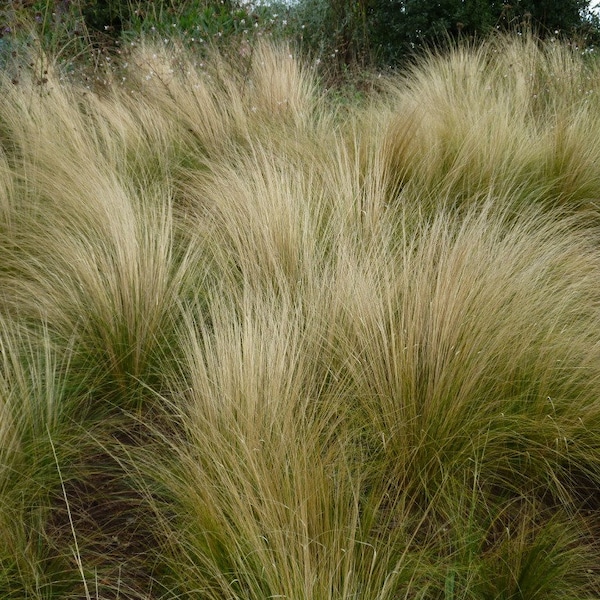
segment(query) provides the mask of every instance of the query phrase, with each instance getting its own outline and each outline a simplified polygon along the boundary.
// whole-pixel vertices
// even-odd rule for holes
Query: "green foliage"
[[[303,27],[298,33],[310,54],[340,65],[347,65],[351,63],[396,65],[406,63],[414,54],[433,47],[444,47],[458,40],[482,39],[492,31],[509,31],[534,32],[541,37],[576,36],[579,44],[593,42],[597,26],[595,17],[588,12],[590,2],[585,0],[556,1],[544,0],[520,0],[509,3],[492,0],[444,0],[438,3],[419,0],[303,0],[291,10]]]
[[[90,85],[103,84],[113,77],[122,76],[120,65],[127,64],[128,53],[143,40],[150,40],[173,49],[179,47],[191,47],[205,57],[215,48],[236,54],[249,55],[254,44],[262,38],[277,39],[290,38],[292,30],[292,19],[287,20],[291,9],[286,5],[269,5],[220,1],[188,0],[181,2],[158,0],[151,2],[141,2],[130,0],[113,0],[102,2],[41,0],[31,3],[15,3],[0,11],[0,65],[7,69],[14,81],[20,81],[27,66],[44,64],[43,54],[51,55],[64,77],[84,79]],[[48,80],[42,67],[36,77],[41,85]]]
[[[533,32],[540,37],[573,37],[580,46],[595,44],[599,37],[598,17],[589,11],[590,0],[518,0],[509,4],[500,0],[444,0],[440,3],[417,0],[302,0],[297,3],[273,2],[240,2],[236,0],[153,0],[149,2],[134,0],[37,0],[33,2],[15,2],[0,10],[0,61],[14,51],[15,42],[35,44],[55,55],[61,53],[68,60],[83,58],[91,63],[98,63],[97,50],[115,53],[124,41],[129,43],[144,35],[167,41],[178,40],[197,47],[216,46],[222,48],[254,43],[257,38],[265,36],[293,40],[311,60],[317,61],[323,73],[335,81],[344,80],[344,73],[372,67],[404,65],[425,49],[446,47],[456,42],[483,38],[494,31],[519,31],[524,34]]]
[[[290,33],[298,42],[305,55],[318,62],[325,73],[329,72],[338,75],[344,69],[358,65],[364,68],[372,63],[372,49],[369,38],[368,2],[362,0],[349,2],[345,0],[305,0],[288,8],[290,26]]]
[[[451,40],[475,38],[482,38],[491,31],[502,30],[533,32],[542,37],[582,35],[585,31],[589,35],[590,20],[584,14],[590,3],[585,0],[556,1],[546,0],[519,0],[510,3],[490,0],[446,0],[442,2],[424,2],[420,0],[393,0],[383,1],[373,0],[370,7],[371,42],[382,60],[395,63],[402,62],[404,56],[424,47],[445,46]]]

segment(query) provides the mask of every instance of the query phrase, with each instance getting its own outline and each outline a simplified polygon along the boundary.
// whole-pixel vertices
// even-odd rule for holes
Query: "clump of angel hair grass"
[[[44,445],[44,465],[25,446],[24,454],[53,486],[38,541],[56,528],[47,568],[29,544],[25,568],[0,555],[11,577],[18,569],[35,598],[39,581],[69,580],[62,597],[84,595],[81,570],[90,593],[127,597],[378,599],[414,598],[593,597],[597,592],[597,490],[600,483],[598,297],[599,260],[595,224],[579,213],[595,184],[583,168],[576,192],[567,194],[566,162],[548,165],[547,103],[532,104],[519,77],[503,84],[502,57],[489,49],[461,50],[423,64],[393,89],[381,114],[366,106],[343,125],[315,95],[314,79],[284,51],[260,45],[240,68],[216,56],[204,67],[187,54],[176,60],[146,45],[137,54],[139,89],[107,88],[99,95],[58,83],[50,70],[45,89],[1,83],[9,100],[0,110],[0,314],[4,322],[3,389],[2,451],[8,461],[16,460],[21,423],[36,420],[34,442]],[[77,435],[43,427],[44,416],[29,419],[21,388],[38,402],[47,397],[41,382],[52,383],[66,420],[78,423]],[[11,476],[2,482],[2,520],[24,513],[25,487],[41,488],[33,476],[19,480]],[[532,142],[523,149],[508,136],[508,100]],[[546,96],[563,116],[571,111],[567,84]],[[523,62],[550,66],[549,53],[524,44]],[[14,523],[8,527],[15,549],[31,543]],[[492,107],[485,110],[481,82],[494,86]],[[463,113],[475,115],[482,146]],[[570,153],[577,141],[570,133],[561,137]],[[80,556],[75,561],[67,548],[77,539]],[[581,106],[581,129],[594,122]],[[50,358],[35,362],[41,347]]]
[[[92,417],[92,393],[83,385],[74,388],[70,372],[74,349],[62,347],[47,328],[27,328],[3,317],[0,321],[0,525],[3,543],[0,548],[0,594],[6,599],[90,598],[124,597],[134,599],[148,598],[147,591],[153,588],[152,567],[142,561],[136,553],[144,557],[153,535],[146,525],[147,514],[115,456],[109,455],[104,448],[114,444],[116,435],[135,435],[123,420],[105,419],[98,425]]]
[[[227,60],[215,50],[202,60],[186,52],[168,53],[164,50],[142,44],[132,52],[131,63],[136,66],[133,95],[159,107],[161,112],[180,125],[191,156],[197,155],[197,159],[219,159],[240,146],[244,148],[253,140],[270,136],[275,131],[285,131],[287,135],[296,130],[300,132],[311,128],[317,104],[315,77],[285,47],[277,48],[265,41],[254,46],[249,54],[242,53],[233,60]]]
[[[592,501],[599,477],[597,425],[600,414],[594,398],[599,383],[597,325],[599,316],[596,291],[599,264],[592,231],[578,231],[577,224],[536,210],[517,216],[502,210],[503,198],[489,199],[483,212],[473,209],[463,216],[447,209],[419,226],[406,207],[403,228],[376,243],[388,249],[347,253],[340,276],[331,278],[332,295],[326,303],[336,364],[343,366],[337,378],[349,383],[347,414],[352,415],[367,451],[368,488],[378,501],[385,533],[402,526],[404,512],[422,516],[413,532],[415,546],[424,552],[423,560],[447,569],[470,597],[480,597],[487,570],[504,573],[517,586],[524,554],[546,539],[546,528],[531,521],[533,503],[541,515],[547,506],[551,540],[577,527],[581,535],[594,522],[582,523],[576,515]],[[595,560],[583,543],[577,550],[557,542],[559,549],[570,560],[572,579],[554,571],[552,560],[539,567],[537,586],[546,579],[560,580],[555,597],[589,583],[587,571]],[[509,565],[497,556],[498,531],[522,522],[530,523],[521,554],[515,553]],[[488,597],[504,592],[501,583]],[[555,528],[554,517],[564,522]],[[403,213],[392,211],[395,220]]]
[[[6,91],[10,101],[3,112],[3,126],[9,141],[5,159],[13,171],[9,184],[3,228],[2,261],[2,311],[15,317],[45,321],[54,334],[67,341],[74,335],[77,341],[76,361],[90,384],[107,394],[107,385],[117,394],[114,403],[126,402],[136,379],[153,376],[155,359],[169,346],[169,319],[176,318],[179,296],[191,278],[196,289],[198,279],[195,245],[180,246],[173,214],[173,194],[170,175],[173,128],[166,125],[157,133],[150,133],[155,114],[151,107],[140,106],[137,115],[117,95],[106,99],[81,94],[81,90],[66,88],[53,81],[44,95],[35,95],[25,88],[15,87]]]
[[[201,295],[202,278],[198,247],[188,239],[180,245],[169,173],[176,161],[175,130],[150,106],[140,106],[134,112],[118,93],[94,96],[83,89],[63,86],[50,70],[43,90],[22,80],[17,87],[4,78],[1,84],[6,103],[1,108],[2,176],[0,231],[0,314],[22,334],[23,343],[6,345],[5,361],[25,361],[21,380],[14,375],[6,384],[7,399],[2,421],[12,410],[16,422],[30,437],[14,458],[7,455],[2,501],[2,522],[12,522],[6,531],[8,554],[2,557],[2,597],[83,596],[86,580],[90,591],[145,599],[152,586],[152,566],[139,564],[152,539],[139,499],[124,475],[119,460],[127,462],[126,452],[117,460],[109,450],[119,439],[132,445],[141,444],[126,411],[148,409],[146,386],[160,387],[162,374],[177,355],[171,344],[180,301],[188,295]],[[45,386],[54,390],[56,412],[63,415],[58,432],[45,430],[43,414],[30,415],[29,408],[45,401]],[[33,365],[40,327],[45,330],[44,347],[52,348],[54,362],[70,366],[59,373]],[[75,559],[71,551],[76,540],[81,557]],[[30,394],[20,391],[32,377]],[[51,443],[56,447],[56,460],[52,460]]]
[[[456,203],[465,203],[492,188],[502,195],[512,194],[515,206],[537,201],[548,207],[563,206],[569,211],[585,211],[597,216],[596,199],[600,191],[600,182],[595,165],[599,157],[597,63],[585,59],[575,47],[560,43],[543,43],[530,37],[498,36],[473,47],[462,45],[442,54],[431,55],[419,61],[405,74],[392,80],[385,100],[373,105],[386,141],[379,147],[388,169],[392,192],[399,187],[414,187],[435,209],[437,198],[449,196]],[[360,114],[358,118],[366,139],[370,138],[373,125]]]
[[[164,556],[170,561],[173,584],[180,594],[209,598],[305,597],[310,598],[391,597],[389,590],[398,588],[398,580],[416,577],[407,559],[396,573],[386,571],[399,544],[383,546],[367,536],[373,520],[366,512],[373,508],[364,502],[361,466],[347,447],[353,439],[337,395],[326,392],[321,366],[315,357],[323,352],[317,330],[290,297],[282,298],[281,292],[265,291],[262,297],[253,288],[238,302],[230,302],[221,290],[214,296],[209,314],[203,317],[204,311],[192,310],[187,325],[182,330],[188,353],[178,382],[179,394],[174,395],[184,435],[167,439],[162,461],[146,458],[146,467],[165,489],[164,505],[157,504],[158,519],[165,529]],[[391,533],[386,542],[404,532]]]
[[[56,447],[56,455],[65,466],[63,474],[67,479],[73,476],[73,461],[82,443],[77,426],[85,412],[85,390],[70,390],[65,375],[68,368],[69,354],[57,348],[47,331],[28,330],[3,318],[0,322],[0,523],[3,543],[0,549],[0,592],[4,598],[46,598],[77,585],[78,577],[67,548],[58,548],[52,535],[53,511],[60,496],[60,478],[52,457],[52,442]]]
[[[397,203],[381,203],[382,172],[361,176],[360,162],[342,137],[319,158],[319,173],[303,171],[296,155],[272,157],[260,143],[231,165],[214,165],[211,177],[190,183],[190,222],[206,237],[217,277],[207,302],[193,307],[181,331],[186,357],[169,393],[185,434],[166,441],[168,461],[151,457],[144,469],[159,479],[170,519],[160,518],[164,507],[156,505],[176,588],[205,597],[257,597],[358,598],[437,597],[442,593],[492,599],[522,588],[539,597],[576,596],[594,588],[590,570],[597,556],[588,533],[595,521],[586,514],[600,479],[597,390],[600,384],[597,286],[600,267],[593,230],[580,218],[534,206],[515,214],[509,197],[491,196],[460,212],[447,207],[432,215],[420,209],[420,195],[404,193]],[[372,168],[386,168],[371,155]]]
[[[58,460],[46,462],[55,486],[46,506],[57,546],[47,547],[48,562],[65,560],[73,569],[68,575],[45,575],[32,557],[30,585],[58,585],[60,579],[79,575],[67,548],[74,540],[67,522],[72,520],[90,580],[103,592],[110,586],[105,580],[111,573],[121,594],[145,598],[134,578],[150,580],[152,569],[148,566],[133,574],[123,565],[122,580],[108,562],[124,560],[125,542],[110,542],[115,531],[120,539],[132,538],[131,551],[143,554],[152,543],[152,531],[145,533],[145,547],[137,531],[147,531],[132,491],[122,476],[121,463],[127,463],[127,447],[142,443],[122,409],[145,408],[157,397],[146,390],[162,390],[166,376],[178,360],[176,328],[183,306],[191,300],[203,304],[205,279],[210,273],[211,260],[204,259],[205,241],[192,234],[193,223],[186,223],[182,181],[195,174],[197,143],[186,140],[188,121],[184,118],[174,119],[171,109],[156,98],[129,100],[126,90],[107,89],[97,96],[82,88],[62,86],[49,64],[46,83],[42,89],[23,79],[16,87],[7,79],[1,80],[6,99],[0,118],[2,149],[1,281],[2,289],[0,312],[7,321],[35,329],[43,324],[59,360],[68,358],[69,366],[63,375],[67,389],[86,389],[86,420],[79,426],[90,434],[89,442],[68,468],[63,468],[62,439],[40,437],[39,444],[55,443]],[[282,121],[295,128],[300,118],[303,80],[289,55],[271,55],[264,50],[247,86],[258,86],[252,95],[260,100],[246,107],[248,121],[257,109],[256,121],[266,128],[266,114],[279,102]],[[231,98],[218,106],[227,113],[242,97],[241,80],[230,76]],[[21,509],[16,494],[7,494],[2,517],[32,508],[27,502]],[[44,530],[35,530],[22,544],[45,546]],[[281,68],[280,80],[269,95],[262,84]],[[31,488],[31,502],[35,502],[39,481],[24,477],[20,485]],[[120,439],[125,450],[119,455],[109,448]],[[198,100],[193,86],[186,101],[193,104]],[[65,479],[63,496],[57,483],[60,472]],[[6,563],[10,578],[20,566]],[[124,517],[110,517],[109,508]],[[136,513],[134,523],[129,525],[129,514]],[[12,346],[6,354],[14,359]]]

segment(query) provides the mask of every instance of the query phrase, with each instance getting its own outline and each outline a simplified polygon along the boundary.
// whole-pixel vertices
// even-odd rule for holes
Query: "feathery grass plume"
[[[583,215],[596,195],[596,141],[584,142],[596,129],[595,102],[578,97],[571,86],[591,74],[567,51],[498,39],[477,49],[459,48],[445,57],[430,57],[373,104],[346,111],[347,124],[317,97],[310,73],[280,51],[261,45],[238,66],[215,54],[203,68],[189,55],[172,58],[146,44],[137,55],[139,90],[108,88],[96,95],[63,84],[49,71],[46,84],[1,82],[8,101],[0,107],[0,354],[1,440],[0,523],[6,526],[9,551],[0,550],[2,594],[85,596],[128,597],[367,599],[425,598],[592,597],[598,596],[598,487],[600,483],[600,369],[597,222]],[[551,86],[553,74],[573,60],[569,78]]]
[[[426,536],[445,529],[462,536],[461,497],[475,495],[470,509],[479,511],[482,519],[497,519],[520,499],[538,499],[566,519],[587,507],[600,481],[600,455],[596,431],[600,416],[595,398],[600,380],[598,368],[598,259],[593,232],[578,229],[573,222],[530,210],[518,218],[493,208],[493,201],[483,212],[472,210],[461,219],[448,210],[437,214],[417,236],[405,238],[396,257],[390,256],[391,285],[384,279],[353,288],[354,294],[347,297],[357,317],[348,321],[355,329],[352,355],[360,358],[346,362],[356,370],[351,379],[365,386],[357,392],[368,412],[361,419],[372,433],[376,485],[384,485],[391,500],[404,506],[408,498],[428,514]],[[437,548],[442,555],[456,543],[449,539]],[[589,565],[583,558],[577,571],[581,576]],[[482,538],[479,549],[494,541]]]
[[[380,590],[401,579],[415,576],[411,570],[388,573],[385,557],[392,548],[373,544],[366,538],[371,522],[361,498],[360,464],[349,460],[346,448],[348,433],[337,397],[325,394],[314,357],[320,353],[318,330],[297,311],[293,298],[265,290],[262,295],[252,288],[244,295],[241,306],[221,293],[214,296],[207,322],[201,313],[191,313],[184,334],[188,353],[176,397],[185,437],[168,439],[171,461],[166,461],[164,452],[146,466],[166,490],[167,521],[163,509],[157,515],[166,528],[164,555],[169,559],[178,594],[209,598],[307,597],[312,598],[394,597]]]
[[[471,211],[461,219],[446,210],[424,225],[418,235],[404,239],[396,257],[390,256],[392,274],[382,281],[392,281],[379,293],[376,280],[362,289],[369,295],[354,312],[363,316],[351,322],[360,328],[353,338],[365,344],[366,364],[384,369],[373,376],[355,377],[369,386],[378,385],[371,393],[384,415],[394,415],[394,437],[402,448],[408,439],[416,450],[443,440],[459,444],[448,451],[457,460],[459,447],[470,453],[475,440],[460,437],[460,430],[481,432],[487,458],[501,461],[491,469],[503,484],[520,483],[519,476],[530,477],[525,464],[511,469],[511,453],[501,452],[494,456],[492,442],[495,429],[504,436],[512,429],[535,436],[529,442],[527,461],[542,486],[551,456],[555,456],[557,435],[571,437],[593,446],[593,425],[598,417],[593,399],[598,384],[596,327],[599,319],[597,294],[598,260],[591,232],[577,229],[572,221],[547,218],[539,211],[530,211],[518,217],[494,208],[492,199],[484,211]],[[365,308],[376,305],[380,294],[385,322],[376,321],[368,329],[360,330],[370,322]],[[430,455],[425,464],[416,464],[421,476],[427,463],[437,479],[445,475]],[[514,438],[510,445],[519,464],[523,439]],[[401,403],[386,410],[382,400]],[[409,468],[419,455],[405,457]],[[485,420],[472,428],[471,418]],[[396,457],[390,463],[400,467],[403,462]],[[541,463],[536,467],[536,448]],[[410,477],[421,486],[423,479]],[[566,465],[555,465],[559,472]],[[499,466],[505,460],[507,469]]]
[[[257,145],[252,156],[243,156],[229,164],[212,164],[210,174],[196,175],[190,181],[186,193],[191,207],[190,214],[191,233],[203,235],[206,256],[212,256],[215,273],[231,280],[232,291],[243,283],[260,289],[269,285],[282,286],[285,291],[297,284],[313,269],[321,266],[319,228],[325,226],[322,206],[319,199],[319,189],[314,179],[306,173],[305,166],[290,156],[273,156],[268,148]]]
[[[525,170],[530,161],[529,156],[532,151],[531,128],[527,121],[527,96],[509,87],[500,71],[491,64],[485,46],[477,48],[457,48],[448,55],[431,56],[413,68],[400,82],[393,82],[392,96],[396,97],[396,115],[391,120],[383,146],[391,174],[400,173],[405,184],[433,197],[447,193],[468,199],[492,186],[512,185],[515,179],[526,179]],[[410,143],[405,143],[406,130],[410,132]]]
[[[176,305],[186,281],[198,284],[193,247],[180,248],[176,239],[171,204],[167,163],[157,167],[163,176],[141,171],[145,157],[158,156],[152,145],[158,136],[146,136],[140,124],[136,133],[135,164],[127,165],[127,151],[111,139],[119,123],[135,131],[127,110],[112,102],[99,111],[100,99],[79,102],[75,92],[56,86],[43,97],[29,96],[26,91],[13,91],[13,108],[7,111],[20,158],[19,193],[23,208],[14,212],[13,225],[2,245],[3,265],[3,310],[30,318],[46,320],[53,331],[67,340],[74,334],[78,337],[78,361],[102,380],[110,379],[126,397],[133,388],[129,385],[136,379],[153,373],[152,361],[168,347],[168,321],[177,315]],[[111,126],[103,125],[109,106],[114,116]]]
[[[266,121],[280,120],[301,131],[312,122],[317,105],[316,98],[317,87],[314,76],[292,55],[290,47],[276,47],[264,42],[257,45],[251,55],[250,69],[244,82],[248,89],[241,90],[248,95],[246,102],[251,111],[259,113],[260,117]]]
[[[600,130],[600,120],[597,106],[583,104],[567,110],[563,109],[557,114],[552,128],[544,132],[543,148],[540,152],[540,190],[544,196],[553,197],[559,202],[572,210],[588,211],[595,219],[598,209],[598,197],[600,190],[600,177],[596,168],[600,155],[600,147],[597,134]]]
[[[167,118],[154,108],[140,101],[133,106],[123,88],[106,89],[101,96],[92,93],[83,86],[66,85],[54,71],[50,62],[46,75],[47,81],[41,89],[31,79],[25,78],[17,87],[2,79],[3,91],[9,101],[3,111],[2,122],[6,130],[8,159],[39,163],[41,168],[55,168],[62,177],[74,177],[69,168],[75,163],[99,172],[112,175],[125,184],[131,180],[145,186],[158,179],[163,186],[168,179],[168,164],[174,153],[175,139],[180,133]],[[27,192],[44,194],[44,189],[26,188]],[[20,169],[30,165],[20,164]]]
[[[203,63],[183,52],[177,53],[175,57],[156,47],[141,45],[132,53],[131,62],[137,66],[137,80],[136,93],[171,118],[182,127],[191,158],[195,158],[202,164],[202,158],[218,159],[225,156],[233,149],[246,147],[250,141],[269,135],[274,130],[291,128],[301,130],[311,123],[315,102],[315,78],[284,48],[276,48],[266,42],[257,45],[248,56],[239,56],[237,63],[214,50]]]
[[[560,44],[542,44],[532,39],[498,36],[474,48],[462,46],[441,55],[432,55],[417,63],[406,76],[392,83],[391,97],[395,97],[396,116],[390,119],[383,149],[390,174],[400,178],[403,186],[415,187],[421,195],[428,195],[435,210],[436,198],[450,196],[455,202],[466,203],[492,189],[502,196],[512,193],[516,206],[536,201],[550,207],[562,205],[570,212],[584,210],[597,214],[594,200],[600,192],[597,176],[593,166],[598,158],[596,103],[597,81],[597,63],[588,63],[573,49]]]
[[[147,103],[141,98],[127,93],[121,88],[108,90],[102,97],[87,93],[81,103],[81,107],[87,126],[87,132],[94,147],[94,151],[101,154],[108,168],[122,181],[141,194],[153,189],[158,190],[156,200],[161,201],[165,188],[173,178],[173,171],[179,157],[180,137],[182,133],[175,122],[157,108]]]
[[[0,227],[4,227],[10,223],[10,218],[15,200],[15,189],[14,175],[10,167],[5,153],[0,145]]]
[[[156,376],[152,363],[169,350],[169,320],[177,318],[178,296],[187,277],[188,257],[175,258],[172,243],[172,224],[167,200],[162,209],[140,211],[134,210],[122,188],[104,186],[104,192],[111,201],[104,209],[103,223],[90,219],[83,209],[79,214],[60,214],[60,209],[52,207],[43,211],[44,223],[29,223],[30,230],[17,236],[11,249],[3,252],[9,273],[2,278],[5,290],[4,304],[11,313],[34,319],[48,319],[54,333],[65,339],[75,334],[78,341],[77,363],[89,371],[85,379],[97,377],[96,385],[109,385],[122,396],[116,403],[126,402],[135,379]]]

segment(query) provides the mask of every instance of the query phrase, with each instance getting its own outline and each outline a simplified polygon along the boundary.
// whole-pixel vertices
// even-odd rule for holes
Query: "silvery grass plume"
[[[182,51],[176,56],[144,44],[132,57],[134,88],[112,84],[97,93],[61,81],[49,67],[45,87],[0,81],[6,101],[0,109],[0,380],[1,440],[0,521],[7,530],[8,550],[0,554],[0,593],[13,598],[160,598],[245,599],[590,598],[597,596],[600,385],[597,219],[596,115],[594,95],[577,91],[595,71],[570,49],[505,38],[425,59],[370,102],[343,110],[329,104],[311,73],[283,49],[261,44],[236,64],[215,55],[204,63]]]

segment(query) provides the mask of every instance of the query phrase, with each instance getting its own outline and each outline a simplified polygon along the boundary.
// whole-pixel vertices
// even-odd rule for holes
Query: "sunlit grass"
[[[0,595],[7,598],[404,599],[593,598],[600,594],[598,496],[600,477],[600,254],[598,249],[599,127],[596,68],[567,47],[504,38],[424,60],[410,72],[387,82],[381,96],[342,111],[327,101],[313,75],[284,49],[261,45],[235,63],[216,54],[201,67],[192,54],[171,55],[146,44],[132,52],[128,85],[116,81],[97,92],[61,82],[48,62],[47,83],[1,81],[0,121],[0,459]]]

